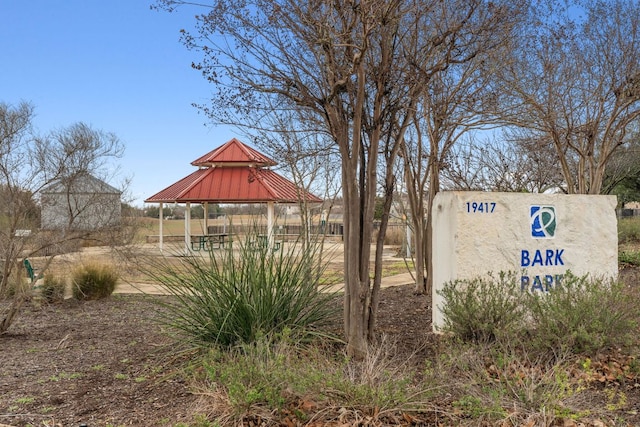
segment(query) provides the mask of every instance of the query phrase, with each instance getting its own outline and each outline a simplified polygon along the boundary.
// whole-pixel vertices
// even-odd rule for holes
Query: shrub
[[[501,272],[496,279],[491,273],[486,277],[480,277],[470,280],[459,280],[445,284],[438,293],[443,297],[443,305],[441,309],[444,316],[444,332],[450,332],[464,340],[478,342],[495,340],[500,334],[509,334],[520,327],[523,319],[523,308],[521,304],[521,294],[520,287],[515,273],[505,273]]]
[[[444,330],[452,333],[463,340],[475,342],[492,341],[497,339],[516,340],[525,348],[535,353],[548,352],[552,354],[594,352],[613,346],[623,346],[628,343],[637,324],[634,307],[622,284],[602,279],[576,276],[567,271],[560,285],[555,286],[547,292],[521,292],[516,275],[501,273],[497,280],[492,277],[458,281],[446,284],[440,292],[444,299],[442,310],[445,317]]]
[[[585,276],[579,277],[567,272],[560,286],[553,287],[548,294],[533,293],[527,295],[527,310],[535,320],[532,324],[532,344],[542,349],[547,349],[555,353],[564,348],[577,353],[587,352],[591,353],[612,346],[618,346],[626,344],[635,328],[635,310],[622,284],[608,280]]]
[[[111,295],[115,289],[118,277],[116,270],[110,266],[102,264],[86,264],[79,267],[72,272],[72,288],[74,298],[81,300],[92,300],[105,298]]]
[[[334,319],[339,308],[332,293],[319,291],[321,275],[325,267],[321,259],[320,244],[312,243],[283,246],[276,251],[263,245],[257,245],[257,235],[248,235],[244,241],[234,241],[234,248],[210,249],[208,258],[197,255],[178,258],[178,266],[165,259],[149,259],[145,264],[146,273],[161,284],[167,292],[175,297],[172,301],[162,300],[158,302],[164,306],[162,321],[183,334],[191,345],[207,347],[215,344],[225,346],[254,342],[259,336],[270,336],[289,328],[294,334],[306,334]]]
[[[620,264],[624,264],[636,266],[640,266],[640,252],[636,251],[620,251],[618,256],[618,260]]]
[[[62,279],[47,273],[44,277],[43,283],[41,286],[41,297],[48,303],[62,302],[64,299],[66,287],[66,282]]]

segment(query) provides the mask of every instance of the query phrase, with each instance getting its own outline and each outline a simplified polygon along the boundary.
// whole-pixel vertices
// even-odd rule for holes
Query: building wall
[[[41,201],[42,209],[42,229],[61,229],[66,228],[74,230],[94,230],[119,224],[121,220],[121,202],[119,193],[82,193],[78,194],[56,193],[43,194]]]

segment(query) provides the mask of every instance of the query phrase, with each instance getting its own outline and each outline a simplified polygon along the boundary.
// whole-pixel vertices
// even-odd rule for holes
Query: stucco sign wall
[[[509,271],[518,273],[519,285],[523,291],[545,292],[562,281],[562,277],[568,270],[577,275],[590,274],[599,277],[615,278],[617,274],[617,222],[615,213],[616,201],[615,196],[473,192],[439,192],[435,198],[432,212],[433,228],[433,327],[436,331],[444,324],[440,308],[443,302],[437,291],[446,283],[459,279],[471,279],[492,272]]]

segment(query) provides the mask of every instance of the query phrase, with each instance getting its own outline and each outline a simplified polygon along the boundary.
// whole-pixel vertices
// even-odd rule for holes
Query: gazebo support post
[[[191,248],[190,244],[191,238],[191,206],[190,202],[186,202],[185,215],[185,254],[189,255],[191,252]]]
[[[163,204],[164,203],[160,202],[159,207],[159,248],[162,253],[163,250]]]
[[[202,234],[209,234],[208,227],[209,210],[209,206],[208,202],[204,202],[203,206],[204,228],[204,233]]]
[[[274,213],[275,207],[274,209],[275,203],[273,202],[267,202],[267,232],[268,248],[270,249],[274,247],[274,238],[275,240],[274,231]]]

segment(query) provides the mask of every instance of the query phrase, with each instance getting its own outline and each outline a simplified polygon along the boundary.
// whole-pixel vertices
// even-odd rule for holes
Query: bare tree
[[[445,162],[442,168],[441,185],[444,190],[455,191],[480,191],[484,190],[484,182],[482,174],[482,168],[479,161],[481,159],[476,154],[476,149],[475,136],[469,135],[459,143],[453,146],[445,158]]]
[[[36,227],[39,220],[33,200],[33,194],[28,190],[36,183],[36,178],[24,173],[25,166],[33,163],[32,151],[29,146],[32,129],[33,106],[24,103],[14,108],[5,104],[0,104],[0,164],[2,208],[0,235],[0,250],[3,258],[2,269],[2,275],[0,279],[0,297],[6,297],[11,278],[18,275],[18,266],[17,262],[24,249],[28,237],[26,231],[22,232],[17,230],[30,230]],[[6,330],[13,319],[3,319],[0,328],[0,332]]]
[[[339,159],[337,151],[330,136],[323,132],[320,126],[315,130],[307,130],[314,121],[313,117],[305,117],[305,111],[293,108],[283,110],[274,105],[274,112],[268,116],[262,118],[261,123],[245,129],[256,147],[261,147],[267,152],[271,153],[274,159],[283,160],[285,173],[290,176],[298,188],[319,196],[330,203],[323,203],[324,207],[331,207],[340,190],[339,169]],[[310,232],[313,228],[313,213],[319,214],[323,208],[319,206],[311,207],[300,191],[299,204],[302,226],[301,235],[302,243],[310,242],[312,238]]]
[[[517,1],[506,4],[494,3],[488,6],[481,2],[450,2],[441,8],[442,14],[420,23],[425,26],[418,32],[418,37],[445,21],[448,28],[457,28],[451,35],[453,41],[446,46],[431,44],[432,52],[422,48],[412,54],[413,59],[410,63],[424,84],[416,99],[413,131],[407,137],[403,146],[404,172],[414,234],[416,285],[416,292],[428,293],[430,285],[432,231],[430,210],[435,196],[440,190],[440,175],[451,150],[459,139],[472,130],[490,126],[496,121],[484,113],[493,100],[493,94],[488,88],[486,75],[496,66],[495,61],[507,45],[512,29],[518,22],[523,5]]]
[[[255,0],[241,3],[218,0],[209,5],[207,13],[199,16],[198,35],[184,33],[187,46],[201,49],[204,59],[194,66],[215,85],[215,95],[209,105],[200,106],[216,122],[236,125],[257,123],[260,116],[272,114],[274,105],[304,110],[307,117],[314,117],[308,131],[320,124],[323,132],[331,137],[339,152],[344,210],[345,279],[344,320],[348,354],[359,356],[366,352],[368,340],[373,340],[382,268],[382,247],[396,182],[395,164],[406,130],[414,119],[418,95],[435,71],[444,68],[466,50],[467,40],[483,19],[503,16],[505,9],[496,2],[489,3],[479,0],[454,2],[406,0],[333,1]],[[376,243],[374,273],[371,281],[369,267],[376,193],[382,197],[384,209]],[[159,4],[169,9],[192,2],[175,0],[159,0]],[[285,97],[290,103],[277,103],[275,97]]]
[[[105,161],[122,153],[122,147],[115,136],[93,131],[84,124],[77,124],[43,138],[35,136],[32,131],[33,107],[25,102],[15,107],[0,103],[0,189],[0,203],[3,207],[0,222],[0,256],[3,260],[0,282],[0,333],[5,332],[31,293],[35,280],[25,285],[20,272],[22,259],[44,251],[53,255],[45,257],[44,265],[39,266],[41,274],[47,269],[55,253],[55,249],[66,242],[83,238],[100,227],[93,227],[89,230],[79,225],[80,219],[86,218],[88,212],[105,211],[107,207],[102,198],[87,197],[79,204],[77,198],[63,224],[50,231],[40,229],[40,211],[35,202],[41,198],[43,190],[52,185],[59,185],[67,189],[66,200],[71,202],[73,186],[64,186],[87,173],[98,173],[106,166]]]
[[[636,1],[617,1],[592,0],[571,5],[569,9],[563,8],[564,2],[551,2],[554,7],[542,7],[534,9],[527,28],[523,29],[520,36],[513,39],[513,57],[495,73],[502,81],[498,90],[506,110],[511,109],[506,122],[528,131],[527,139],[549,144],[554,148],[565,180],[565,191],[569,193],[597,194],[601,192],[607,164],[616,150],[626,142],[630,128],[640,118],[640,4]]]
[[[399,130],[384,119],[396,117],[394,113],[402,104],[399,97],[405,92],[396,82],[401,73],[394,48],[403,31],[401,23],[406,6],[401,2],[372,1],[367,3],[311,1],[256,1],[244,2],[241,8],[236,2],[214,1],[208,14],[200,16],[200,41],[187,35],[187,42],[200,47],[205,56],[201,64],[195,65],[218,87],[211,106],[203,109],[215,120],[236,125],[249,116],[270,113],[275,102],[265,100],[283,96],[315,119],[332,138],[340,153],[342,192],[344,203],[345,277],[344,321],[349,353],[356,356],[364,355],[373,330],[369,323],[373,310],[369,266],[378,161],[381,152],[396,156]],[[169,7],[185,2],[165,1]],[[379,282],[379,278],[374,278],[374,289]]]
[[[512,141],[509,136],[502,133],[496,134],[492,132],[485,136],[471,135],[449,153],[443,173],[443,180],[446,188],[460,190],[518,192],[542,193],[550,190],[561,189],[564,184],[562,173],[557,167],[557,157],[551,146],[518,138]]]
[[[612,156],[606,167],[602,190],[602,194],[614,194],[618,196],[618,205],[623,208],[626,203],[640,200],[640,133],[637,127],[630,135],[629,141],[619,148]]]

